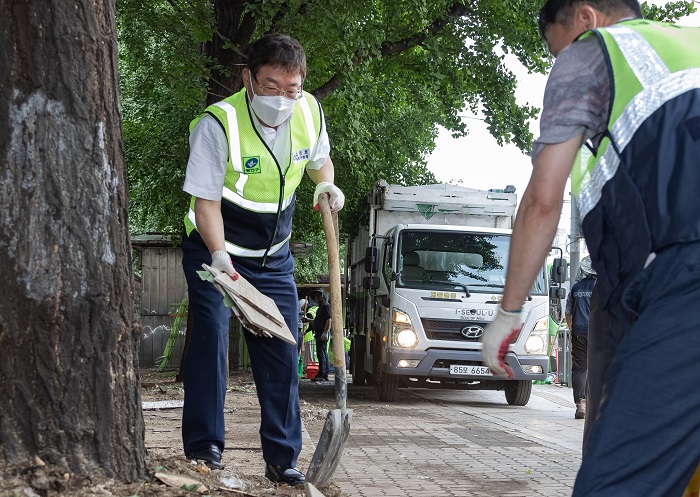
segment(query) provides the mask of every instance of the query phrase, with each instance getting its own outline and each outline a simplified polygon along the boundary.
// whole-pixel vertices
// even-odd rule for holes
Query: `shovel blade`
[[[334,409],[329,412],[325,422],[324,427],[310,465],[306,475],[306,480],[314,485],[323,486],[330,484],[343,452],[349,434],[352,415],[352,409]]]

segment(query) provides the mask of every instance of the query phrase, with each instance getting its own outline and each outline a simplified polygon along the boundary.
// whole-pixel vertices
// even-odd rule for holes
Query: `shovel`
[[[340,269],[337,229],[337,214],[331,212],[328,201],[328,197],[324,194],[319,197],[319,205],[327,244],[330,287],[332,343],[334,357],[336,409],[331,410],[328,414],[318,443],[306,476],[307,481],[318,486],[324,486],[329,484],[340,461],[341,456],[349,434],[352,415],[352,410],[347,408],[347,387],[341,300]]]

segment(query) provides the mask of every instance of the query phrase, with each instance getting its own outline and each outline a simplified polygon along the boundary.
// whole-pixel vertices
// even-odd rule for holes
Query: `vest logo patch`
[[[244,174],[261,174],[261,167],[259,157],[243,157],[243,170]]]
[[[310,150],[307,148],[303,149],[301,149],[294,152],[292,156],[292,160],[295,162],[299,162],[304,160],[308,161],[310,157]]]

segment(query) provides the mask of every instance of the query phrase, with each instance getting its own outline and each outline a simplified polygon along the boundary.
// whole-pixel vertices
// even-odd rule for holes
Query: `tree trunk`
[[[0,0],[0,235],[0,272],[4,291],[0,303],[0,460],[14,464],[29,462],[35,456],[72,472],[104,475],[130,481],[146,476],[143,416],[140,407],[138,360],[139,325],[134,302],[134,282],[127,222],[127,193],[118,98],[117,52],[114,2]]]
[[[207,55],[211,57],[222,69],[213,70],[209,82],[209,92],[207,96],[207,106],[229,96],[242,88],[241,72],[246,63],[243,52],[251,40],[256,24],[251,14],[244,11],[248,3],[244,1],[214,0],[214,8],[217,30],[213,35],[212,41],[206,44],[204,48]],[[227,44],[232,44],[234,48],[226,48]]]

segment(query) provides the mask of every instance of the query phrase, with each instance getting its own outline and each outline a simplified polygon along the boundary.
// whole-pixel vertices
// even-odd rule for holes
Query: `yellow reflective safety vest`
[[[304,343],[314,340],[314,333],[311,327],[311,323],[306,323],[304,330]],[[312,306],[307,309],[306,316],[312,320],[315,318],[316,313],[318,310],[318,306]]]
[[[287,164],[280,164],[253,124],[255,117],[250,107],[245,88],[237,93],[208,107],[203,114],[194,119],[190,125],[190,133],[204,115],[210,115],[218,121],[226,135],[229,147],[228,168],[225,178],[221,205],[227,251],[233,256],[248,258],[261,258],[262,265],[277,254],[281,257],[287,257],[295,199],[295,191],[299,184],[311,155],[315,149],[321,132],[322,110],[317,100],[307,92],[296,102],[289,126],[291,149]],[[193,196],[184,222],[188,236],[196,227]]]
[[[697,193],[700,175],[700,29],[636,19],[586,33],[582,37],[596,36],[601,44],[608,67],[611,83],[610,115],[605,135],[587,163],[575,164],[572,170],[572,188],[581,213],[582,227],[593,264],[599,276],[596,286],[605,307],[617,305],[623,291],[643,268],[649,256],[675,244],[700,240],[700,197]]]

